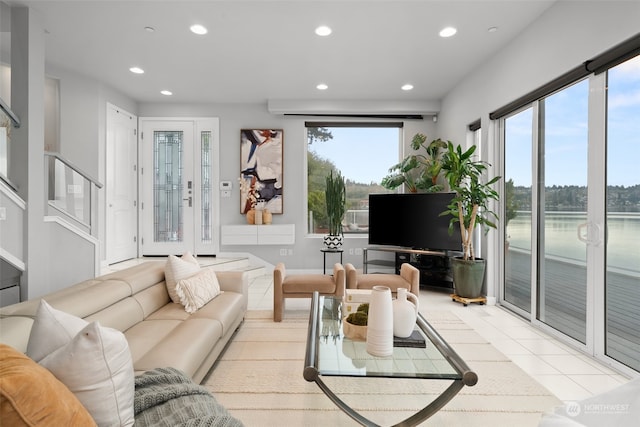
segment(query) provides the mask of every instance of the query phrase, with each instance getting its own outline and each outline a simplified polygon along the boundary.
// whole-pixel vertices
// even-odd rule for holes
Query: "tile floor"
[[[627,382],[630,379],[596,360],[560,342],[553,337],[534,327],[510,312],[497,306],[471,304],[465,307],[461,304],[452,301],[448,293],[423,289],[420,294],[421,310],[451,310],[489,342],[554,394],[561,400],[567,402],[581,400],[609,390]],[[273,282],[271,272],[251,275],[249,291],[249,310],[273,310]],[[307,309],[310,305],[310,299],[290,299],[285,302],[285,317],[287,309]],[[136,259],[108,267],[103,273],[131,266],[146,260]],[[201,260],[202,264],[217,263],[221,260]]]

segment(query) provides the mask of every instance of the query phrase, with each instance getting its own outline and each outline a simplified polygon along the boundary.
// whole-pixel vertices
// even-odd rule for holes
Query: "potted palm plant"
[[[442,186],[436,183],[441,170],[441,149],[446,148],[446,143],[440,139],[436,139],[427,144],[427,137],[421,133],[414,134],[411,144],[411,148],[415,151],[423,149],[426,154],[417,153],[408,155],[400,162],[392,166],[389,170],[390,174],[384,177],[381,182],[382,187],[392,190],[404,184],[409,192],[417,192],[420,190],[431,192],[437,192],[442,190]]]
[[[327,249],[338,249],[342,247],[343,239],[342,221],[346,210],[346,196],[345,183],[344,179],[339,171],[334,174],[333,169],[326,178],[325,199],[328,224],[328,234],[324,238],[324,244]]]
[[[474,154],[477,147],[473,145],[464,152],[459,144],[456,148],[449,140],[446,151],[443,156],[442,165],[442,170],[451,190],[456,193],[447,210],[441,215],[450,215],[449,233],[452,233],[457,222],[461,235],[463,256],[452,259],[452,269],[455,291],[456,295],[466,298],[476,298],[481,295],[485,268],[485,260],[475,257],[473,246],[473,238],[475,227],[480,225],[486,232],[491,228],[496,228],[497,215],[490,209],[489,204],[490,200],[499,200],[499,195],[491,186],[497,182],[501,177],[497,176],[484,182],[484,176],[490,164],[486,162],[475,159]]]

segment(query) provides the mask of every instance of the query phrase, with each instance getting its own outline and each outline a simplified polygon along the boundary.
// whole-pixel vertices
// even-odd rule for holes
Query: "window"
[[[345,217],[343,221],[343,233],[348,234],[366,234],[368,230],[368,194],[373,193],[386,193],[391,192],[380,185],[382,178],[388,174],[389,167],[398,162],[400,150],[402,123],[340,123],[307,123],[307,167],[308,227],[309,233],[326,234],[327,230],[325,203],[325,178],[331,170],[339,171],[345,179],[347,204]]]

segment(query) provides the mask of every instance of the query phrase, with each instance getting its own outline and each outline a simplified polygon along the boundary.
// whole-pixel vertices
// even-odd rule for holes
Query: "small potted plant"
[[[430,192],[435,192],[442,191],[443,186],[438,184],[437,180],[441,170],[441,149],[446,148],[446,143],[440,139],[436,139],[427,144],[427,137],[421,133],[414,134],[411,144],[411,148],[415,151],[423,149],[426,154],[422,154],[418,153],[409,155],[400,162],[392,166],[388,171],[392,173],[384,177],[381,182],[382,187],[392,190],[404,184],[409,192],[417,192],[420,190]]]
[[[499,200],[499,195],[491,186],[497,182],[501,177],[497,176],[483,183],[485,173],[491,165],[486,162],[474,159],[474,154],[477,147],[473,145],[464,152],[459,144],[456,148],[449,140],[442,162],[442,170],[450,187],[456,194],[448,208],[442,215],[450,215],[449,233],[452,233],[457,222],[462,240],[462,257],[452,259],[452,265],[454,285],[456,295],[466,298],[476,298],[481,295],[485,268],[485,260],[475,257],[473,246],[473,238],[475,227],[480,225],[486,232],[491,228],[496,228],[495,220],[499,218],[489,207],[490,200]]]
[[[362,341],[366,340],[368,319],[368,315],[369,303],[364,303],[359,305],[356,311],[344,318],[343,325],[343,332],[345,337],[358,341]]]
[[[326,248],[335,250],[342,248],[343,238],[342,222],[346,211],[346,196],[345,183],[344,179],[339,171],[334,173],[333,169],[326,178],[325,199],[328,222],[328,234],[324,238],[324,244]]]

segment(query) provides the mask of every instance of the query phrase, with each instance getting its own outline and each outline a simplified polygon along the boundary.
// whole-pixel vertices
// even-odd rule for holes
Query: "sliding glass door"
[[[608,71],[607,100],[606,237],[605,320],[605,354],[610,357],[640,372],[640,312],[638,305],[640,298],[640,174],[638,166],[640,155],[640,55]]]
[[[600,74],[595,74],[535,101],[530,106],[501,119],[504,155],[503,223],[505,240],[503,283],[501,298],[503,304],[596,356],[610,361],[614,360],[640,372],[640,315],[637,307],[640,300],[640,177],[637,164],[640,151],[640,55]]]

